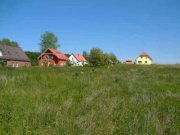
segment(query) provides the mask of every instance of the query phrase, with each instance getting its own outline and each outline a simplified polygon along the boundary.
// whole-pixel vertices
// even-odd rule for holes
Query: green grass
[[[135,66],[117,65],[117,66],[97,68],[83,67],[85,68],[73,68],[69,67],[63,68],[38,68],[38,67],[14,69],[10,68],[0,68],[0,135],[78,135],[82,134],[87,135],[140,135],[176,135],[180,134],[180,66]]]

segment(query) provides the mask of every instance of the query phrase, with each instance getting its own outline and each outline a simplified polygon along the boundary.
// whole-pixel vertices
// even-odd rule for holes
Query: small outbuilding
[[[135,60],[136,64],[141,65],[151,65],[153,62],[152,58],[145,52],[142,52],[139,57],[135,58],[137,59]]]
[[[61,67],[66,65],[68,61],[68,57],[63,53],[62,52],[57,50],[53,48],[49,48],[45,50],[38,58],[38,62],[39,66],[47,66],[47,67],[51,65],[53,66],[57,66]]]
[[[125,64],[129,65],[133,64],[132,60],[127,60],[126,59]]]
[[[14,67],[20,67],[27,66],[31,66],[31,62],[27,55],[26,55],[20,47],[13,46],[3,45],[5,44],[0,44],[0,61],[2,61],[3,62],[5,66]]]
[[[79,54],[73,53],[72,54],[69,58],[70,63],[74,66],[83,66],[87,64],[88,64],[87,60],[84,58],[85,57]]]

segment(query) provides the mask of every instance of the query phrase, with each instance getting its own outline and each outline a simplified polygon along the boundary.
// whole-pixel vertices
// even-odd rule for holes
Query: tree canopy
[[[29,57],[31,61],[31,65],[33,66],[37,66],[38,64],[38,59],[37,59],[39,55],[40,57],[41,53],[39,52],[33,52],[27,51],[25,52],[28,57]]]
[[[102,66],[106,65],[115,64],[119,62],[116,56],[114,55],[116,54],[110,53],[104,53],[101,49],[97,48],[92,48],[89,55],[88,56],[86,52],[86,57],[88,57],[88,59],[91,65],[94,66]]]
[[[40,41],[41,39],[40,44],[39,42],[41,52],[45,51],[46,49],[51,48],[57,49],[57,48],[61,46],[58,44],[58,39],[53,33],[49,32],[45,32],[45,33],[41,35],[41,37]]]
[[[12,41],[7,38],[4,38],[0,40],[0,44],[9,45],[7,46],[12,46],[19,47],[19,45],[16,41]]]

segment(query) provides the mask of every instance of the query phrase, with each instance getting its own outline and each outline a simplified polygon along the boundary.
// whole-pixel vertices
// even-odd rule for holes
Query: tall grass
[[[0,68],[0,134],[5,135],[61,135],[71,134],[74,135],[84,134],[91,135],[118,134],[127,135],[158,135],[176,135],[180,134],[180,66],[135,66],[117,65],[117,66],[97,68],[82,67],[48,68],[39,68],[37,67],[12,69],[14,68]]]

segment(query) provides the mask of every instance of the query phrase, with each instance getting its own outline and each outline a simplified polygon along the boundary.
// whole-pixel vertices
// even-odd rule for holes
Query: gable
[[[83,62],[87,62],[87,61],[82,55],[73,53],[72,55],[78,60],[76,61]]]
[[[47,53],[52,54],[56,57],[56,58],[62,60],[66,60],[67,61],[68,60],[67,55],[66,57],[63,53],[52,48],[49,48],[45,50],[38,58],[39,59],[45,54],[49,54]]]

